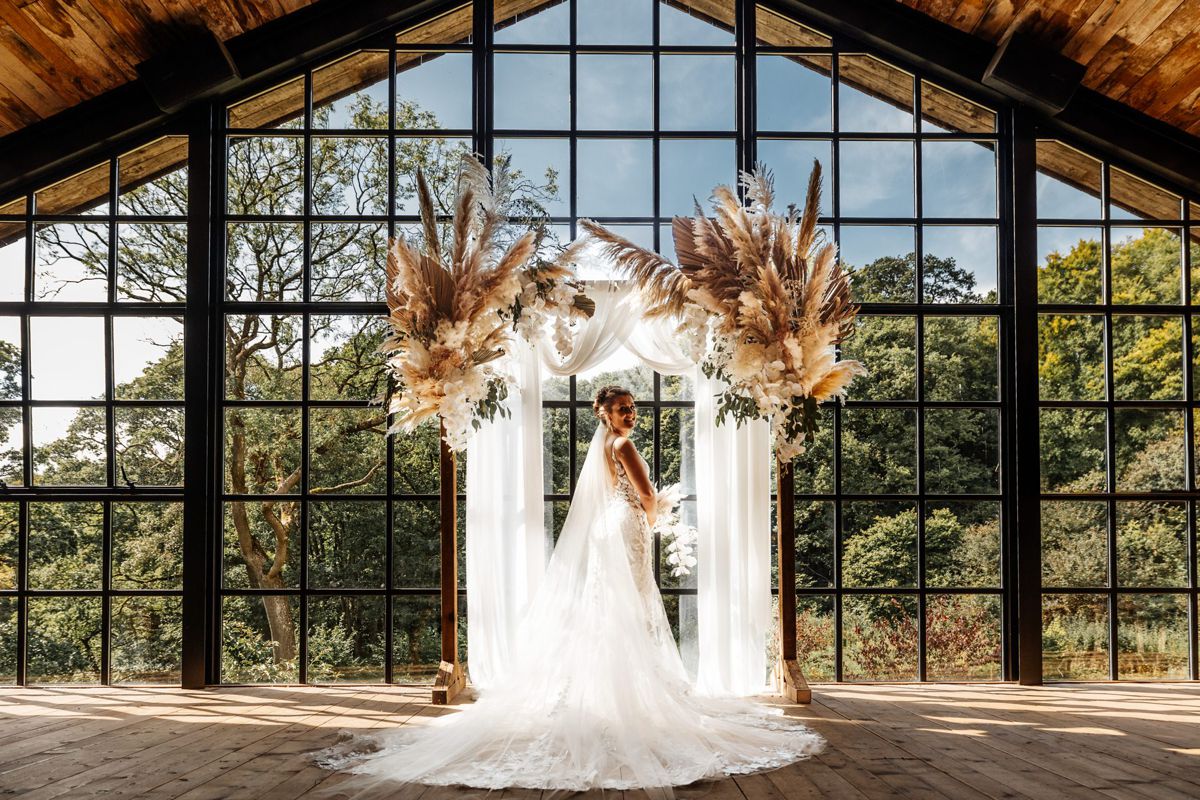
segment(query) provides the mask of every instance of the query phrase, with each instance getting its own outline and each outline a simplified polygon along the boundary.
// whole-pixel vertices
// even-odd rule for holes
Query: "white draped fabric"
[[[696,388],[697,578],[698,648],[697,688],[708,694],[754,694],[764,690],[766,674],[766,643],[771,624],[770,582],[769,437],[766,423],[716,426],[714,396],[719,389],[678,346],[672,321],[643,319],[639,296],[625,282],[599,281],[588,284],[588,294],[597,303],[594,316],[576,326],[569,358],[561,359],[551,346],[525,351],[514,359],[519,391],[509,396],[510,417],[498,417],[470,439],[467,450],[466,507],[468,666],[472,682],[485,689],[504,669],[518,622],[541,577],[546,544],[543,509],[541,374],[570,376],[595,368],[623,347],[657,373],[690,376]]]

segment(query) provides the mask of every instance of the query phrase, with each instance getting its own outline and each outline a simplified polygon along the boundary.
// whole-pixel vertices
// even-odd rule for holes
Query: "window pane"
[[[928,586],[951,587],[996,587],[1001,585],[1000,567],[1001,521],[999,502],[960,502],[956,503],[931,503],[926,506],[925,532],[926,581]]]
[[[393,572],[394,584],[398,587],[435,588],[440,585],[440,517],[438,501],[405,501],[395,504],[394,527]]]
[[[1105,412],[1100,410],[1065,408],[1053,408],[1040,410],[1041,466],[1042,491],[1072,493],[1104,491],[1107,484],[1106,465]]]
[[[1038,227],[1038,285],[1039,303],[1095,304],[1102,302],[1103,235],[1100,228]]]
[[[303,232],[301,224],[279,223],[228,223],[226,289],[228,299],[240,301],[292,301],[301,299],[303,274]]]
[[[840,260],[851,276],[851,289],[856,302],[916,302],[914,229],[909,226],[867,226],[841,225],[838,242]]]
[[[1191,278],[1191,303],[1200,303],[1200,227],[1194,227],[1189,229],[1188,237],[1189,241],[1188,245],[1190,255],[1188,268]],[[1199,215],[1200,209],[1196,209]]]
[[[109,241],[107,225],[100,223],[79,224],[62,223],[58,224],[40,224],[35,226],[34,298],[38,300],[103,302],[107,300]]]
[[[382,588],[386,581],[386,505],[382,502],[314,502],[309,503],[308,532],[308,587],[313,588]]]
[[[23,413],[21,408],[0,408],[0,480],[10,486],[24,486],[24,476],[23,472],[24,456],[23,446],[24,428]]]
[[[1147,502],[1117,502],[1117,580],[1121,587],[1186,587],[1188,583],[1187,552],[1187,507],[1183,502]]]
[[[109,201],[110,185],[110,163],[107,161],[75,174],[35,193],[35,213],[46,215],[107,215],[110,211]]]
[[[996,117],[995,112],[927,81],[921,81],[922,131],[930,132],[994,133],[996,129]]]
[[[1001,598],[997,595],[971,595],[933,594],[928,597],[926,607],[927,679],[931,681],[949,680],[996,681],[1002,679],[1001,644]]]
[[[841,55],[839,59],[839,110],[841,130],[871,132],[911,132],[913,128],[913,76],[873,57],[865,55]]]
[[[883,493],[910,493],[916,491],[916,414],[913,410],[901,409],[854,408],[843,411],[842,452],[843,461],[842,486],[843,492],[872,494]]]
[[[299,607],[298,598],[285,596],[223,597],[222,610],[222,644],[221,683],[294,683],[298,681],[298,633]]]
[[[118,224],[117,271],[117,297],[118,301],[181,302],[186,301],[187,249],[187,225],[182,223],[126,224]]]
[[[228,315],[225,320],[226,360],[225,396],[234,400],[301,399],[301,369],[303,330],[303,321],[300,315]]]
[[[382,395],[387,388],[386,376],[382,368],[382,358],[376,350],[384,338],[386,323],[378,316],[311,316],[309,336],[309,397],[318,400],[371,400]]]
[[[940,401],[999,400],[999,329],[997,317],[930,317],[924,319],[924,352],[923,373],[925,400]]]
[[[28,588],[40,590],[100,589],[103,558],[103,508],[100,502],[71,502],[59,503],[35,502],[29,504],[28,561]]]
[[[307,677],[310,682],[345,683],[382,682],[384,678],[386,613],[384,597],[375,596],[345,596],[341,597],[309,597],[308,602],[308,665]]]
[[[730,140],[677,140],[664,139],[660,145],[660,216],[694,216],[695,202],[699,202],[705,213],[709,213],[708,199],[716,185],[736,186],[736,158],[735,143]]]
[[[303,77],[298,77],[230,107],[228,113],[228,128],[265,128],[298,129],[303,126],[305,101],[304,81]]]
[[[176,502],[125,502],[112,504],[112,587],[120,589],[182,589],[183,535],[183,504]]]
[[[0,316],[0,400],[19,400],[22,396],[23,379],[22,375],[21,330],[22,318],[17,316]]]
[[[797,500],[795,504],[795,574],[797,587],[830,587],[834,585],[834,502],[806,502]]]
[[[1181,214],[1181,197],[1116,168],[1110,168],[1109,183],[1110,218],[1115,219],[1178,219]]]
[[[388,124],[388,53],[384,51],[360,51],[313,71],[313,128],[352,129],[386,128]]]
[[[925,433],[925,490],[932,493],[953,494],[999,493],[1000,451],[999,411],[994,409],[931,409],[925,409],[924,429]]]
[[[603,55],[581,54],[576,57],[577,83],[577,127],[581,129],[634,130],[645,130],[653,127],[653,108],[652,91],[653,61],[650,55]]]
[[[148,143],[118,158],[118,213],[131,215],[182,216],[187,215],[188,152],[188,139],[184,136],[166,136]]]
[[[26,227],[23,222],[0,222],[0,301],[4,302],[24,300],[25,278],[26,239],[25,235]]]
[[[112,320],[113,344],[114,396],[120,399],[170,400],[183,399],[184,379],[183,356],[183,324],[181,319],[170,317],[115,316]]]
[[[243,407],[225,410],[226,470],[226,491],[238,494],[255,493],[290,493],[298,491],[299,485],[301,423],[299,410],[278,408]]]
[[[341,138],[320,136],[312,139],[312,212],[316,214],[341,215],[381,215],[386,213],[388,192],[387,139],[376,137]]]
[[[834,492],[833,471],[833,446],[834,410],[830,406],[818,410],[819,417],[818,428],[814,441],[806,445],[805,453],[793,462],[794,482],[796,494],[807,494],[830,493]]]
[[[1113,303],[1122,304],[1157,303],[1180,303],[1182,294],[1182,233],[1180,229],[1156,228],[1115,228],[1111,229],[1111,258]]]
[[[735,13],[733,0],[722,0],[706,3],[703,11],[685,6],[680,6],[661,0],[657,5],[659,16],[660,42],[665,45],[685,45],[730,46],[734,44],[733,26]]]
[[[660,75],[659,80],[660,126],[662,130],[732,130],[734,126],[734,60],[732,56],[718,55],[662,55],[659,60]]]
[[[1037,169],[1036,189],[1038,217],[1044,219],[1099,219],[1101,215],[1100,195],[1101,177],[1101,165],[1099,161],[1059,142],[1052,140],[1038,140],[1036,147]]]
[[[46,597],[28,599],[27,634],[27,680],[31,683],[98,683],[100,679],[102,638],[102,602],[100,597]]]
[[[1100,316],[1070,315],[1039,315],[1039,362],[1038,369],[1040,398],[1048,400],[1105,400],[1104,337],[1104,318]]]
[[[393,676],[396,683],[431,683],[436,676],[440,662],[440,605],[437,597],[406,596],[396,598],[393,603]],[[465,626],[459,625],[460,633],[465,632]]]
[[[833,168],[830,142],[823,140],[793,140],[759,139],[758,144],[758,158],[770,168],[774,175],[777,200],[775,205],[777,210],[785,209],[789,203],[795,203],[798,208],[803,208],[814,160],[820,162],[822,168],[820,201],[818,209],[821,216],[828,215],[832,207],[830,190]]]
[[[232,214],[297,215],[303,213],[304,191],[303,169],[305,154],[303,137],[280,137],[250,136],[229,138],[226,194],[228,212]]]
[[[223,570],[223,586],[227,588],[291,588],[298,586],[300,561],[298,524],[300,511],[298,502],[233,501],[225,503]]]
[[[996,183],[996,153],[994,144],[986,142],[924,141],[922,145],[922,212],[927,217],[993,217],[997,216]]]
[[[1188,664],[1188,644],[1190,625],[1188,619],[1188,596],[1183,594],[1118,594],[1117,605],[1118,643],[1118,677],[1138,680],[1185,679],[1190,678]]]
[[[397,52],[396,57],[396,127],[400,129],[469,129],[472,125],[472,57],[470,53],[413,53]]]
[[[549,43],[568,44],[570,36],[570,4],[564,0],[540,4],[532,8],[523,0],[495,0],[494,5],[494,17],[495,25],[494,42],[501,45],[538,43],[545,44]]]
[[[395,492],[405,494],[436,494],[439,490],[440,439],[437,422],[426,422],[421,425],[411,434],[400,433],[392,437],[395,451]]]
[[[386,487],[386,447],[385,434],[388,419],[383,409],[339,408],[310,409],[310,462],[309,491],[313,493],[383,493]]]
[[[15,590],[18,584],[17,575],[19,567],[19,505],[14,502],[0,502],[0,590]],[[0,609],[0,630],[5,623],[2,617],[5,612]],[[0,663],[6,659],[8,655],[0,655]]]
[[[104,319],[100,317],[30,317],[31,394],[34,400],[84,400],[105,397],[105,340]]]
[[[1041,543],[1042,581],[1045,586],[1078,587],[1103,587],[1109,585],[1108,570],[1107,504],[1102,502],[1043,501],[1041,505]]]
[[[15,684],[17,680],[18,605],[17,597],[0,597],[0,684]]]
[[[106,460],[107,424],[104,409],[99,407],[71,407],[56,406],[30,408],[34,480],[37,485],[82,486],[102,486],[108,483]]]
[[[917,598],[913,596],[879,595],[847,595],[843,601],[843,676],[846,681],[867,680],[916,680],[918,675],[918,643]]]
[[[874,502],[854,501],[843,503],[843,530],[842,579],[845,586],[868,587],[915,586],[917,581],[917,519],[915,505],[911,502]]]
[[[924,301],[931,303],[998,303],[997,286],[997,229],[992,226],[924,226],[923,231],[923,243],[924,253],[922,266]]]
[[[597,140],[580,140],[577,144],[577,209],[580,216],[650,216],[653,212],[652,169],[652,143],[646,140],[601,139]]]
[[[1142,491],[1181,490],[1185,488],[1185,462],[1184,416],[1180,411],[1148,409],[1117,409],[1115,413],[1116,463],[1117,491]]]
[[[122,485],[151,486],[182,486],[184,470],[184,409],[180,407],[160,407],[136,406],[116,408],[114,412],[114,434],[118,479]]]
[[[854,400],[910,400],[916,398],[916,319],[910,316],[873,316],[861,314],[856,317],[854,333],[842,343],[843,358],[859,360],[870,367],[868,374],[857,377],[850,391]]]
[[[497,163],[507,156],[510,177],[522,190],[527,199],[515,209],[516,214],[535,218],[544,213],[551,216],[565,216],[569,214],[570,148],[568,139],[526,139],[511,138],[494,140]]]
[[[549,129],[567,129],[570,123],[569,70],[569,56],[554,54],[495,53],[494,58],[494,123],[496,128]]]
[[[835,646],[836,633],[834,621],[834,602],[831,596],[798,595],[796,601],[797,656],[806,677],[811,681],[833,681],[836,675],[835,666],[836,651]],[[777,598],[772,598],[775,605],[772,616],[777,616]]]
[[[111,679],[116,684],[179,684],[181,680],[182,638],[182,597],[132,597],[124,596],[111,599]]]
[[[576,33],[578,44],[650,44],[652,35],[653,0],[576,0]]]
[[[311,268],[311,298],[315,301],[347,302],[354,301],[382,301],[388,244],[386,223],[315,223],[310,226]]]
[[[1114,393],[1116,400],[1160,400],[1183,399],[1183,331],[1182,318],[1173,316],[1139,316],[1118,314],[1112,316]]]
[[[28,205],[26,196],[21,196],[4,202],[0,202],[0,215],[19,216],[23,216],[27,213]]]
[[[865,141],[843,141],[841,145],[840,172],[841,213],[846,216],[881,217],[911,217],[914,213],[913,145],[909,142]]]
[[[543,430],[543,470],[544,492],[556,494],[568,494],[570,490],[570,451],[569,410],[562,408],[542,408]]]
[[[807,55],[770,56],[757,56],[757,128],[764,131],[827,131],[832,130],[831,83],[832,56]]]
[[[418,169],[423,170],[434,198],[441,198],[447,209],[452,201],[458,166],[462,155],[470,152],[470,140],[463,138],[439,137],[416,137],[395,139],[396,157],[395,167],[396,175],[396,213],[415,216],[419,215],[419,202],[416,189],[416,174]]]
[[[1043,674],[1045,678],[1068,680],[1104,680],[1109,678],[1108,659],[1108,608],[1103,595],[1086,595],[1078,594],[1056,595],[1048,594],[1043,596],[1042,609],[1042,630]]]

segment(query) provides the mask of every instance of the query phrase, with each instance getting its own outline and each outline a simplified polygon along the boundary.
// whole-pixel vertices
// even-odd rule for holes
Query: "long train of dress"
[[[820,753],[826,740],[777,708],[736,697],[713,697],[697,694],[688,680],[653,576],[651,531],[634,487],[618,463],[615,484],[603,462],[603,425],[590,448],[572,506],[543,581],[521,625],[515,662],[496,685],[482,692],[476,702],[421,726],[410,723],[381,734],[353,737],[319,755],[318,763],[392,782],[496,788],[511,787],[565,790],[655,788],[668,797],[671,788],[703,779],[775,768]]]

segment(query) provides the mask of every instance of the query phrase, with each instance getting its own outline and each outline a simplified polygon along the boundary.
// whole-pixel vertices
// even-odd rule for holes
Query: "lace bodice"
[[[653,536],[642,504],[641,497],[620,460],[612,458],[616,473],[615,495],[622,504],[621,529],[635,582],[639,592],[648,603],[650,592],[658,595],[653,573]],[[660,633],[652,629],[652,634]]]

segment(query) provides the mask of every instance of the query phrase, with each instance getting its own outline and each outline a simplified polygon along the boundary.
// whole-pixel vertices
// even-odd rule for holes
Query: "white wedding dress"
[[[826,740],[778,708],[735,697],[709,697],[698,694],[689,683],[654,579],[652,534],[638,495],[620,465],[604,452],[605,428],[601,424],[593,437],[564,526],[541,584],[522,621],[513,665],[473,703],[420,725],[411,722],[379,734],[357,735],[317,755],[320,765],[375,777],[370,783],[457,785],[491,789],[518,787],[549,790],[648,789],[670,797],[670,788],[703,779],[775,768],[822,751]]]

